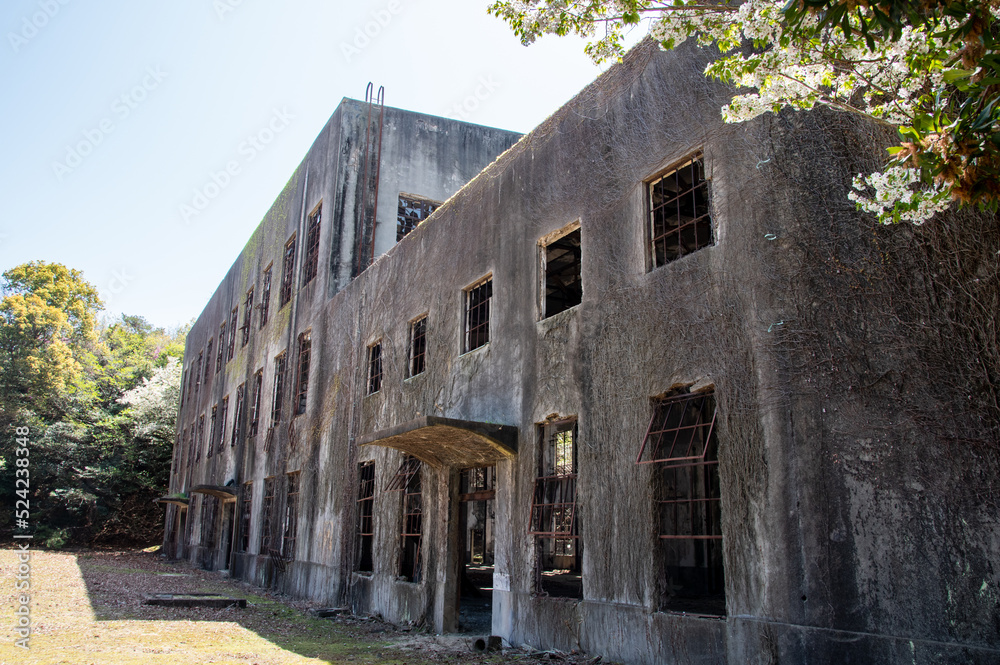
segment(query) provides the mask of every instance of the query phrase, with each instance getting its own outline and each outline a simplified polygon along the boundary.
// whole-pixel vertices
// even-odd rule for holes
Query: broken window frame
[[[234,411],[233,426],[230,441],[231,448],[237,444],[239,438],[240,426],[244,415],[246,396],[245,391],[246,383],[242,383],[238,385],[236,395],[236,405]]]
[[[232,309],[230,319],[230,334],[227,359],[227,362],[232,360],[235,356],[236,342],[236,335],[237,325],[239,321],[239,307],[238,305]]]
[[[226,438],[226,428],[228,413],[228,408],[229,396],[227,395],[222,398],[220,413],[220,423],[219,421],[220,434],[218,438],[218,451],[220,454],[223,452]]]
[[[270,428],[274,428],[280,423],[282,415],[283,399],[283,395],[285,388],[285,374],[287,366],[287,352],[283,351],[274,358],[274,376]]]
[[[298,517],[300,486],[300,471],[294,471],[286,474],[286,491],[285,518],[283,522],[283,530],[281,552],[282,558],[286,560],[294,560],[298,528]]]
[[[222,369],[225,359],[226,338],[227,326],[227,322],[225,319],[220,326],[218,355],[216,359],[216,373],[219,373]]]
[[[709,180],[705,177],[704,154],[699,150],[682,159],[679,163],[647,182],[645,187],[648,212],[648,231],[651,270],[657,268],[714,244],[714,232],[711,218]],[[687,196],[692,197],[688,202],[691,206],[690,215],[683,207]],[[685,250],[685,233],[694,235],[687,244],[693,246]],[[682,181],[685,169],[690,169],[687,176],[691,183],[685,185]],[[665,186],[672,179],[674,192],[665,192]],[[671,238],[674,246],[671,251]]]
[[[582,303],[583,292],[582,275],[582,237],[581,224],[578,220],[539,240],[540,294],[539,303],[540,321],[572,308]],[[569,264],[564,263],[568,252],[573,255]],[[560,290],[564,297],[558,298],[551,294]],[[565,281],[567,269],[571,272],[569,284]],[[558,251],[563,252],[557,256],[553,255]]]
[[[300,288],[304,287],[312,281],[318,274],[319,250],[319,246],[321,223],[322,203],[315,210],[313,214],[309,216],[308,224],[306,248],[306,254],[304,263],[303,282]]]
[[[271,551],[272,530],[271,527],[274,500],[275,496],[275,477],[271,476],[264,479],[264,493],[262,498],[261,519],[261,529],[259,549],[258,551],[260,555],[269,555]]]
[[[397,476],[402,478],[399,489],[401,493],[401,546],[399,564],[399,577],[407,582],[418,583],[422,580],[422,492],[422,465],[418,459],[407,455]],[[415,464],[410,460],[416,460]]]
[[[242,335],[241,342],[241,348],[247,345],[251,336],[251,326],[254,297],[254,288],[252,285],[245,295],[243,326],[241,328]]]
[[[402,192],[398,195],[397,218],[397,229],[396,238],[397,242],[414,230],[419,224],[433,213],[442,203]]]
[[[252,513],[253,485],[252,481],[245,481],[242,486],[240,525],[241,532],[240,534],[239,551],[244,553],[249,552],[250,542],[250,533]]]
[[[260,411],[262,396],[262,389],[263,367],[256,371],[253,379],[254,383],[251,417],[250,423],[248,429],[248,436],[253,437],[257,435],[259,429],[260,415]]]
[[[356,538],[357,544],[354,571],[370,574],[374,571],[374,509],[375,487],[375,467],[374,460],[357,464],[358,478],[358,493],[356,503]]]
[[[380,392],[382,385],[383,373],[382,350],[382,340],[380,339],[367,347],[368,363],[367,395],[372,395]]]
[[[268,321],[270,296],[271,290],[272,274],[273,262],[263,270],[263,280],[261,292],[261,297],[260,308],[261,310],[259,328],[263,329]]]
[[[283,253],[282,278],[279,302],[279,309],[283,307],[292,299],[293,292],[295,254],[295,246],[296,234],[293,233],[289,240],[285,243]]]
[[[306,411],[311,355],[311,329],[300,334],[298,340],[298,352],[295,414],[302,414]]]
[[[463,293],[465,305],[465,319],[463,347],[463,353],[467,353],[487,345],[490,341],[491,304],[493,289],[492,273],[467,287]]]
[[[707,444],[713,438],[717,413],[713,391],[686,392],[674,393],[654,400],[652,414],[636,460],[636,464],[663,464],[677,466],[704,462],[709,449]],[[693,416],[694,421],[670,427],[672,419],[680,422]],[[666,437],[670,442],[665,454],[663,443]],[[688,410],[692,407],[697,409],[697,417]],[[681,436],[690,433],[690,438],[685,441]],[[698,447],[700,438],[700,452]]]
[[[412,378],[421,374],[426,370],[426,354],[427,342],[426,338],[427,314],[424,314],[412,320],[409,325],[408,361],[407,366],[407,378]]]

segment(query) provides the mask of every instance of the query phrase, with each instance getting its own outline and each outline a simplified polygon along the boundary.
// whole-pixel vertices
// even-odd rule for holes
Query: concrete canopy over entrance
[[[226,486],[216,485],[199,485],[191,489],[191,493],[203,493],[217,498],[225,502],[236,501],[236,492],[234,488]]]
[[[513,458],[517,451],[517,428],[513,426],[428,416],[424,416],[399,425],[370,433],[359,438],[358,445],[377,445],[395,449],[408,453],[434,468],[466,468],[492,465],[502,460]]]

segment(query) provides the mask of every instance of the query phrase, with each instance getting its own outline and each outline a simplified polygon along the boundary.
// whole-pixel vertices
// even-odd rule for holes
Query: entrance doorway
[[[494,530],[495,518],[494,507],[496,472],[494,466],[463,469],[460,474],[459,501],[459,536],[458,540],[459,586],[457,597],[457,609],[459,628],[461,632],[489,634],[492,629],[494,555]]]

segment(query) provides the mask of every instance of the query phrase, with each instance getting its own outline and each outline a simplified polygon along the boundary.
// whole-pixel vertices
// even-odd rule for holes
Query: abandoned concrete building
[[[576,649],[628,663],[1000,663],[1000,534],[997,387],[998,224],[994,215],[956,213],[921,227],[880,227],[857,211],[846,197],[852,174],[878,168],[889,134],[844,112],[783,112],[740,125],[723,124],[719,111],[732,91],[700,74],[709,55],[691,46],[667,53],[642,44],[527,136],[366,102],[344,100],[254,233],[188,335],[182,401],[165,522],[167,554],[298,596],[440,631],[470,630],[541,648]]]

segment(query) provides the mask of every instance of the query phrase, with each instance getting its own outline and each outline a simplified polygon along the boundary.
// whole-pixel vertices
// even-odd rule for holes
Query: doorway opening
[[[492,627],[494,555],[494,533],[495,519],[494,506],[496,475],[495,466],[463,469],[460,475],[459,502],[459,573],[458,613],[459,631],[464,632],[490,634]]]

